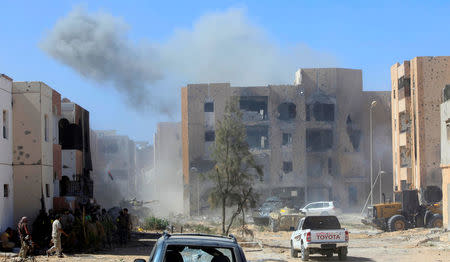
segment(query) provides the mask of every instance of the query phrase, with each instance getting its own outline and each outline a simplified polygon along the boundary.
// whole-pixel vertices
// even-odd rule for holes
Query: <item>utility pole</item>
[[[370,105],[370,202],[372,207],[373,205],[373,162],[373,130],[372,117],[373,109],[376,105],[378,103],[374,100],[373,100]]]

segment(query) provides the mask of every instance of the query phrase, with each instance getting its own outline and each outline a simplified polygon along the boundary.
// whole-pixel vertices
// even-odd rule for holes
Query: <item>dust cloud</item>
[[[207,13],[195,20],[190,28],[178,28],[165,40],[158,43],[151,43],[151,35],[139,43],[132,42],[128,34],[130,28],[123,19],[104,12],[91,13],[77,6],[69,14],[57,21],[55,25],[44,37],[40,44],[41,49],[51,57],[69,67],[82,76],[103,85],[108,83],[121,94],[131,108],[138,111],[151,111],[165,115],[171,115],[175,107],[169,105],[178,104],[179,98],[177,88],[188,83],[207,82],[229,82],[235,85],[265,85],[273,83],[292,83],[294,71],[300,67],[334,66],[338,62],[333,55],[317,51],[302,43],[295,44],[291,46],[282,46],[262,27],[254,23],[248,18],[245,9],[230,9],[220,12]]]

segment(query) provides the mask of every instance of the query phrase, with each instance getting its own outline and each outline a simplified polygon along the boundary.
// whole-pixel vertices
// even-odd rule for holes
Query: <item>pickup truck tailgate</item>
[[[329,242],[345,242],[345,230],[343,229],[341,230],[315,230],[311,231],[311,242]]]

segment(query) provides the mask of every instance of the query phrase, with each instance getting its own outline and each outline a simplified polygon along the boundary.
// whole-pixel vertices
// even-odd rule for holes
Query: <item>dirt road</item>
[[[426,229],[422,228],[398,232],[382,232],[369,227],[362,226],[356,218],[353,222],[354,216],[346,220],[345,217],[343,225],[350,231],[350,243],[348,257],[347,261],[393,261],[397,262],[428,261],[450,261],[450,232],[445,232],[441,230]],[[136,258],[147,258],[155,241],[153,237],[141,237],[135,239],[125,248],[118,248],[92,254],[67,254],[66,258],[62,259],[54,257],[49,258],[42,256],[36,258],[36,261],[62,261],[73,262],[77,261],[94,262],[131,262]],[[274,233],[253,228],[255,237],[254,241],[259,245],[244,248],[248,261],[301,261],[300,258],[291,258],[289,247],[290,232],[280,232]],[[331,258],[327,258],[319,255],[312,255],[309,261],[338,261],[337,254]],[[13,259],[5,259],[5,261],[13,261]],[[3,261],[0,257],[0,262]]]

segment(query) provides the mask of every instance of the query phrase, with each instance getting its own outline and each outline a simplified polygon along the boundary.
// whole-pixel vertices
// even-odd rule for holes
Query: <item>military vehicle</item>
[[[372,225],[386,231],[395,231],[404,230],[409,228],[422,227],[442,227],[443,223],[442,210],[442,206],[440,202],[442,199],[442,192],[439,187],[433,186],[428,186],[424,192],[423,197],[422,204],[419,203],[418,190],[403,190],[400,194],[401,202],[387,203],[378,204],[368,207],[367,216],[361,222],[367,225]]]
[[[280,198],[276,197],[270,197],[265,200],[265,201],[260,207],[254,210],[253,209],[252,215],[255,225],[261,225],[265,226],[269,225],[270,219],[270,213],[274,212],[278,212],[284,205],[283,201]]]
[[[135,198],[131,199],[123,199],[119,204],[119,205],[121,209],[126,208],[128,209],[130,213],[142,218],[150,216],[152,212],[150,205],[153,204],[157,203],[159,201],[154,200],[150,201],[146,201],[138,200]]]
[[[294,231],[299,222],[301,218],[305,217],[305,214],[300,213],[299,210],[286,207],[274,212],[269,213],[269,224],[272,232],[285,231]]]

